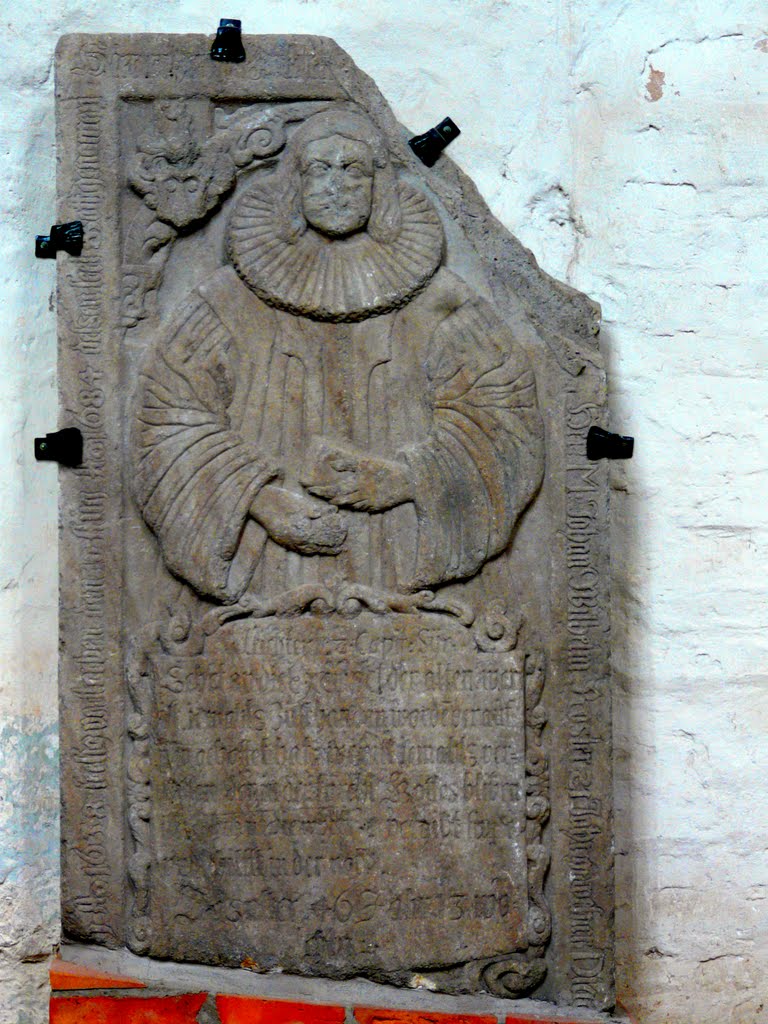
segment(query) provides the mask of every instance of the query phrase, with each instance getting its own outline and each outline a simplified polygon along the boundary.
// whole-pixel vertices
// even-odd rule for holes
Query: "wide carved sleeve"
[[[255,444],[246,442],[231,426],[229,413],[239,369],[237,350],[231,335],[208,303],[198,295],[192,297],[183,317],[159,344],[141,373],[132,434],[133,483],[136,500],[146,523],[158,539],[165,563],[170,571],[193,586],[201,595],[229,603],[235,601],[247,584],[253,569],[254,553],[240,542],[251,505],[260,488],[276,475]]]
[[[541,484],[544,464],[543,424],[538,410],[535,381],[529,362],[508,328],[481,299],[468,300],[440,323],[431,340],[426,367],[433,426],[427,440],[402,452],[414,478],[418,533],[413,578],[406,584],[413,590],[472,576],[490,558],[502,551],[509,543],[513,527]]]

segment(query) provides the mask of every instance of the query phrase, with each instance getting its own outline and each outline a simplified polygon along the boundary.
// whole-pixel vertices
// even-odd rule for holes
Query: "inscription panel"
[[[153,879],[152,952],[163,956],[181,940],[196,956],[256,955],[261,966],[304,970],[319,966],[330,976],[353,974],[375,965],[389,970],[448,965],[525,945],[527,902],[526,852],[524,656],[521,652],[479,653],[465,627],[433,624],[426,615],[384,618],[365,612],[355,619],[260,620],[229,624],[207,641],[205,654],[194,657],[159,656],[155,661],[152,728]],[[170,918],[162,892],[177,893]],[[402,947],[403,926],[408,926],[408,949]]]

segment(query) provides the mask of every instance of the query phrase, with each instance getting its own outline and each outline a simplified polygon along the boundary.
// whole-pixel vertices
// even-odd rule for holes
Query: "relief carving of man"
[[[444,237],[437,211],[423,192],[396,178],[384,137],[365,114],[341,105],[307,119],[292,135],[276,171],[250,185],[234,206],[227,233],[228,265],[194,289],[148,360],[140,384],[133,436],[134,489],[143,517],[158,539],[166,566],[205,599],[231,604],[245,595],[274,596],[305,584],[340,579],[389,593],[429,589],[470,577],[509,544],[513,528],[540,485],[543,469],[543,436],[532,369],[510,330],[489,305],[443,265]]]

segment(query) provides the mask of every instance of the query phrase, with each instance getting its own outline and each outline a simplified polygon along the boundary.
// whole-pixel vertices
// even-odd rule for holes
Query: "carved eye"
[[[198,191],[199,187],[199,182],[197,178],[192,177],[186,180],[186,189],[189,194],[194,194]]]
[[[173,178],[166,179],[166,190],[171,193],[175,192],[179,183],[177,179]]]
[[[359,164],[350,164],[345,169],[348,177],[355,179],[359,179],[365,176],[364,168]]]
[[[327,165],[319,162],[312,162],[307,166],[305,173],[312,177],[321,177],[327,172]]]

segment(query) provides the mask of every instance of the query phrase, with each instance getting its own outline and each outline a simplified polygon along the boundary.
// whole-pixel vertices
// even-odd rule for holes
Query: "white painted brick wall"
[[[212,31],[219,15],[241,16],[247,31],[316,33],[333,36],[376,81],[405,125],[421,131],[449,113],[464,130],[450,154],[474,178],[496,215],[534,251],[545,269],[591,294],[603,305],[614,427],[637,437],[636,458],[614,470],[614,561],[619,995],[641,1024],[756,1024],[768,1021],[768,347],[768,159],[768,18],[764,4],[707,0],[652,5],[638,0],[386,0],[246,0],[220,11],[199,0],[157,4],[148,0],[29,0],[6,10],[0,40],[0,178],[5,184],[0,209],[0,616],[0,778],[0,1022],[45,1021],[45,956],[57,940],[56,732],[56,471],[32,461],[32,439],[56,423],[53,265],[33,260],[33,234],[48,230],[54,211],[52,56],[57,36],[72,31]]]

